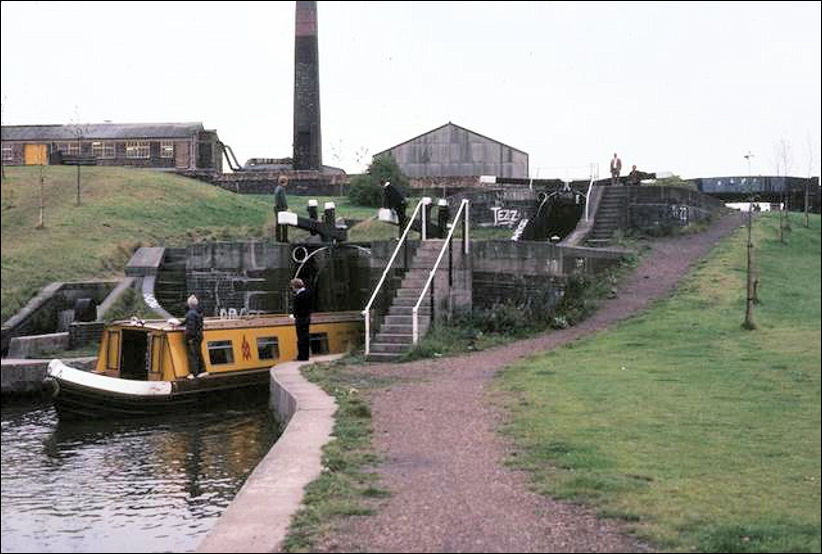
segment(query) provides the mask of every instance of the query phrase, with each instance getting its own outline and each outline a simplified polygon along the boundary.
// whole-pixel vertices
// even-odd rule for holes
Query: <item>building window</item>
[[[92,155],[97,158],[106,159],[110,159],[115,157],[115,148],[113,143],[109,142],[103,142],[97,141],[91,143],[91,147]]]
[[[278,337],[262,337],[257,339],[258,358],[261,360],[270,359],[279,359]]]
[[[223,341],[209,341],[207,345],[211,366],[212,365],[230,364],[234,362],[232,341],[228,340]]]
[[[161,158],[174,158],[174,145],[173,141],[160,141],[160,152]]]
[[[126,158],[137,159],[148,159],[150,156],[150,143],[147,141],[126,141]]]
[[[13,149],[13,145],[2,145],[2,162],[6,163],[7,162],[14,162]]]
[[[80,145],[76,142],[63,142],[57,144],[57,150],[64,155],[73,156],[78,156],[80,153]]]

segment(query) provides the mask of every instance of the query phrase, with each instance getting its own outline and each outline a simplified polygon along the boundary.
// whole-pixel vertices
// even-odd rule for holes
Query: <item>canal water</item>
[[[241,407],[222,407],[180,416],[112,422],[60,422],[51,403],[2,403],[2,514],[0,518],[2,552],[192,552],[238,492],[240,487],[277,438],[278,425],[267,407],[267,394],[251,399]]]

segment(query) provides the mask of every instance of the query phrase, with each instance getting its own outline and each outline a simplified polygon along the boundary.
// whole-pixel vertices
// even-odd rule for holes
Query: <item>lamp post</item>
[[[755,156],[749,150],[747,154],[743,156],[747,161],[748,163],[748,176],[751,176],[751,158]]]

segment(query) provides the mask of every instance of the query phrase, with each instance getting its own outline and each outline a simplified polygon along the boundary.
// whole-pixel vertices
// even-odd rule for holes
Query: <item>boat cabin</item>
[[[189,377],[189,373],[184,328],[159,320],[142,321],[134,319],[114,323],[105,329],[101,340],[96,373],[124,379],[148,381],[175,381]],[[262,315],[230,319],[204,318],[202,354],[205,370],[212,375],[216,375],[270,368],[280,362],[294,360],[297,355],[297,337],[293,318],[282,315]],[[355,347],[361,339],[363,316],[358,312],[317,313],[313,315],[310,330],[311,355],[345,352]]]

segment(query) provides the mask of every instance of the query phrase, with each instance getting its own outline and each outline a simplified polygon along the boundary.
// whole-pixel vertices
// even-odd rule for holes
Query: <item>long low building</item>
[[[112,123],[69,125],[2,125],[2,165],[56,165],[80,161],[97,165],[151,168],[175,170],[201,170],[222,172],[223,148],[215,130],[206,130],[202,123],[146,123],[128,124]]]

